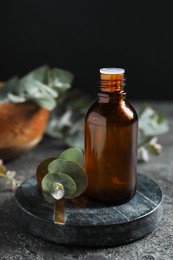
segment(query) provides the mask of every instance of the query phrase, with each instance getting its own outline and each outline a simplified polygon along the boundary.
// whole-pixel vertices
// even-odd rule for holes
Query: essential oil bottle
[[[88,177],[88,181],[87,194],[94,199],[107,203],[122,204],[130,200],[134,195],[136,191],[137,177],[136,169],[137,163],[137,145],[138,123],[137,113],[130,103],[125,98],[125,94],[124,90],[125,84],[125,70],[122,68],[102,68],[100,71],[100,82],[97,100],[92,104],[87,113],[85,119],[85,148],[84,152],[85,156],[85,171]]]

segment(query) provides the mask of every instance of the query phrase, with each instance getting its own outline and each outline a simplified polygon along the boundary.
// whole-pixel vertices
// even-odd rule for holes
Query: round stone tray
[[[143,237],[150,233],[158,227],[162,219],[162,192],[158,185],[152,180],[144,175],[138,174],[138,184],[136,194],[131,201],[119,206],[103,204],[90,199],[86,196],[80,196],[79,198],[72,200],[65,200],[65,225],[54,224],[53,219],[53,213],[54,209],[53,205],[46,202],[43,198],[40,189],[38,188],[36,179],[32,177],[23,182],[16,192],[16,199],[19,211],[19,222],[21,227],[26,231],[34,235],[50,241],[65,245],[70,245],[94,247],[113,246],[121,245]]]

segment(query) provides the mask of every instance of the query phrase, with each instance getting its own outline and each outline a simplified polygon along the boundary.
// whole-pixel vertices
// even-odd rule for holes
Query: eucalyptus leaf
[[[156,113],[152,108],[148,107],[141,113],[139,120],[139,129],[141,129],[147,137],[148,136],[159,135],[165,133],[169,130],[168,122],[162,118],[162,120],[159,119],[161,119],[159,115],[159,114]]]
[[[58,93],[54,90],[49,87],[41,82],[37,81],[33,81],[33,82],[31,85],[30,83],[26,81],[24,85],[23,86],[23,92],[28,94],[32,96],[33,94],[35,97],[39,97],[39,96],[43,97],[45,95],[51,96],[55,98],[59,97],[58,96]]]
[[[38,167],[37,165],[36,173],[36,177],[38,184],[39,187],[42,188],[42,184],[41,183],[43,178],[48,172],[48,167],[49,163],[56,159],[57,158],[50,157],[52,158],[48,158],[39,163]]]
[[[59,183],[63,185],[65,193],[64,194],[64,198],[71,198],[76,191],[76,185],[72,178],[70,176],[66,175],[59,171],[60,172],[54,173],[50,173],[46,174],[42,181],[42,188],[45,193],[50,195],[51,193],[51,196],[53,191],[54,193],[54,185],[55,183]]]
[[[6,173],[8,179],[12,180],[15,176],[16,175],[16,171],[12,171],[8,170]]]
[[[155,155],[159,155],[162,149],[162,146],[161,145],[157,143],[153,144],[149,143],[147,147],[148,149],[151,153],[151,154]]]
[[[138,161],[141,162],[148,162],[149,160],[149,153],[146,147],[142,146],[139,148],[138,147],[137,153]]]
[[[43,191],[42,190],[42,194],[44,198],[47,202],[52,204],[56,202],[56,199],[50,194],[46,193]]]
[[[66,127],[71,127],[72,125],[71,119],[72,113],[72,111],[67,111],[67,113],[66,111],[60,119],[59,117],[58,125],[59,129],[64,129]]]
[[[27,82],[23,85],[23,89],[22,89],[21,93],[15,95],[11,93],[8,94],[8,97],[11,102],[18,103],[25,102],[26,100],[34,103],[49,110],[51,110],[55,108],[57,103],[55,99],[56,98],[58,97],[58,94],[53,90],[41,83],[37,81],[33,81],[33,84],[31,85]]]
[[[53,160],[48,166],[48,171],[51,172],[56,172],[56,173],[60,171],[64,174],[69,175],[74,181],[76,185],[76,191],[71,198],[74,198],[80,196],[85,190],[87,186],[87,178],[82,168],[77,164],[75,162],[63,160],[61,159],[55,159],[57,160]]]
[[[58,93],[58,92],[46,85],[38,81],[36,81],[35,83],[39,88],[40,86],[40,91],[41,89],[43,93],[47,93],[48,94],[55,98],[57,98],[59,94]]]
[[[48,72],[48,85],[52,88],[58,88],[58,89],[61,93],[70,88],[71,84],[73,80],[73,76],[72,73],[68,72],[68,71],[57,68],[54,68]]]
[[[54,99],[58,97],[58,93],[56,93],[56,92],[45,85],[37,81],[35,81],[34,80],[33,85],[30,85],[26,82],[23,88],[23,92],[22,93],[21,92],[19,97],[21,96],[25,97],[25,100],[36,103],[36,104],[49,110],[51,110],[55,108],[57,104],[56,99]],[[15,101],[14,99],[13,103]]]
[[[31,86],[34,81],[36,81],[43,82],[41,83],[46,84],[47,82],[47,74],[49,70],[49,66],[48,65],[44,65],[40,67],[33,70],[29,73],[20,79],[20,83],[19,88],[23,86],[25,83],[26,82],[30,82]]]
[[[41,107],[45,108],[49,110],[53,110],[57,105],[58,100],[62,93],[66,92],[66,90],[70,88],[73,79],[73,75],[68,71],[57,68],[50,69],[48,65],[44,65],[32,71],[20,79],[16,77],[11,79],[6,83],[6,87],[0,88],[0,103],[12,102],[15,103],[21,103],[29,101],[34,103]]]
[[[7,94],[9,101],[10,101],[14,103],[22,103],[26,101],[26,98],[24,96],[20,96],[12,94],[13,93],[8,93],[8,96]]]
[[[70,147],[77,147],[81,149],[84,149],[84,128],[83,130],[84,119],[87,109],[91,101],[89,96],[81,92],[80,90],[76,89],[72,89],[65,94],[62,102],[56,108],[51,114],[51,115],[46,131],[46,133],[50,136],[54,138],[58,138],[63,139],[66,144]]]
[[[72,161],[78,164],[83,168],[84,166],[84,154],[82,150],[78,148],[71,148],[67,149],[61,153],[58,157],[60,159],[66,160],[68,161]]]
[[[42,98],[40,97],[39,99],[35,97],[31,97],[33,98],[28,98],[28,101],[31,101],[41,107],[45,108],[49,110],[53,110],[56,106],[57,102],[56,104],[56,100],[51,97],[47,98],[49,97],[42,97]]]
[[[60,128],[58,120],[56,117],[51,116],[51,119],[48,124],[46,130],[47,135],[48,135],[54,138],[58,138],[60,139],[64,137],[64,133],[60,131]]]
[[[3,184],[3,189],[1,185],[0,190],[1,188],[5,191],[6,189],[9,190],[9,183],[11,187],[10,190],[14,191],[16,189],[17,185],[20,185],[20,182],[15,179],[16,173],[14,170],[8,170],[3,163],[3,162],[0,158],[0,180],[2,177],[4,181]]]

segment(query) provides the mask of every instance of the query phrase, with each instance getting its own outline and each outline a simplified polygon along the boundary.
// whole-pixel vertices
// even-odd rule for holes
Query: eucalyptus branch
[[[58,98],[70,88],[73,80],[73,74],[68,71],[57,68],[50,68],[46,64],[32,71],[20,79],[16,76],[9,80],[5,83],[5,87],[0,88],[0,103],[12,102],[15,103],[32,102],[36,104],[41,107],[45,108],[49,110],[53,110],[56,107]]]
[[[0,160],[0,179],[2,179],[5,183],[4,182],[3,185],[3,191],[10,189],[9,190],[10,191],[14,191],[20,183],[15,177],[16,176],[16,172],[15,171],[7,170],[5,166],[4,165],[2,160]],[[0,183],[0,191],[1,189],[1,181]],[[4,188],[4,183],[5,185],[5,186]],[[10,185],[10,188],[9,187]]]
[[[63,101],[56,109],[51,115],[50,121],[46,130],[47,135],[52,137],[62,139],[70,147],[78,147],[83,149],[84,142],[83,144],[84,137],[83,126],[84,118],[86,113],[87,107],[89,107],[90,100],[88,96],[84,95],[79,91],[70,90],[72,91],[66,94]],[[162,150],[162,146],[158,142],[158,136],[165,133],[169,130],[169,126],[167,121],[162,114],[158,113],[149,106],[141,105],[138,112],[139,123],[138,142],[138,150],[137,148],[138,161],[142,161],[145,162],[149,160],[150,154],[155,155],[159,155]]]

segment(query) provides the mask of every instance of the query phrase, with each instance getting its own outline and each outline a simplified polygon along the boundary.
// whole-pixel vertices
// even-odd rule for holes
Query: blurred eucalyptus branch
[[[46,130],[47,135],[52,137],[62,139],[70,147],[78,147],[83,149],[84,143],[84,132],[83,128],[84,120],[85,115],[90,103],[90,99],[89,96],[83,95],[80,91],[76,90],[72,90],[65,94],[64,98],[61,100],[56,108],[53,112]],[[162,146],[158,142],[158,136],[165,133],[169,130],[168,122],[167,121],[162,114],[158,113],[149,106],[145,106],[140,108],[138,112],[139,123],[138,142],[138,149],[137,151],[138,161],[148,161],[150,154],[155,155],[161,154]]]
[[[139,112],[138,113],[139,121],[138,142],[138,160],[141,161],[149,161],[149,154],[158,155],[161,153],[162,148],[161,144],[158,143],[158,136],[162,134],[164,134],[169,131],[169,126],[167,121],[164,117],[162,113],[158,113],[150,107],[148,106],[144,106],[146,107],[141,108]]]
[[[73,75],[68,71],[62,69],[56,68],[50,68],[47,64],[32,71],[23,77],[19,79],[17,76],[10,79],[5,83],[5,87],[0,87],[0,103],[5,103],[10,102],[17,103],[21,103],[29,101],[34,103],[49,110],[53,110],[57,104],[57,99],[70,88],[73,79]]]
[[[46,134],[54,138],[58,138],[64,140],[65,143],[70,147],[78,147],[83,150],[83,145],[84,134],[83,129],[84,117],[89,104],[90,100],[89,96],[81,94],[81,92],[77,90],[72,90],[67,93],[66,93],[63,98],[59,100],[58,106],[56,108],[51,114],[51,116],[46,130]]]
[[[3,163],[3,162],[0,158],[0,190],[5,191],[14,191],[20,183],[20,182],[16,180],[15,176],[16,174],[16,172],[12,170],[7,170],[7,169]]]

